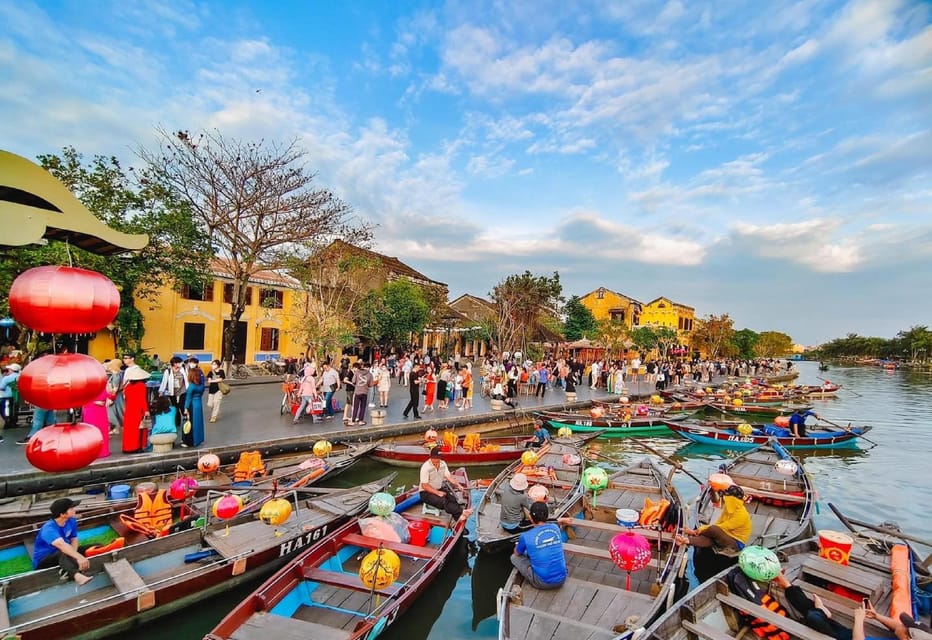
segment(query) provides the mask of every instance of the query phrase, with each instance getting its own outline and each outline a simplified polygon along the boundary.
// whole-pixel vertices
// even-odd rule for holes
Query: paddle
[[[849,427],[845,427],[827,419],[819,417],[819,420],[827,423],[837,428],[861,438],[877,447],[879,444],[871,440],[864,435],[854,432],[849,425]]]
[[[827,504],[843,524],[854,533],[859,533],[855,526],[856,525],[891,536],[905,540],[916,542],[932,548],[932,540],[925,539],[882,526],[875,525],[846,516],[832,503]]]
[[[858,397],[863,397],[863,395],[845,387],[841,386],[840,388],[853,394],[857,396]],[[828,380],[820,377],[816,376],[816,378],[824,382],[829,382]]]

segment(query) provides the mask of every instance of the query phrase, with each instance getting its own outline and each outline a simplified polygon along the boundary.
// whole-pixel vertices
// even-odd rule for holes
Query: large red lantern
[[[60,410],[81,406],[97,399],[107,382],[106,373],[102,365],[91,357],[81,354],[52,354],[34,360],[23,369],[18,382],[18,387],[23,400],[42,408]]]
[[[84,423],[75,424],[55,424],[41,429],[31,437],[26,447],[25,454],[30,464],[44,471],[53,472],[63,472],[81,469],[97,459],[103,444],[101,431],[95,426]]]
[[[16,278],[9,291],[9,307],[14,318],[21,323],[42,333],[95,333],[114,320],[119,309],[120,294],[113,282],[100,273],[77,268],[60,266],[44,266],[30,269]]]
[[[609,550],[612,560],[618,567],[627,572],[626,588],[630,591],[630,572],[640,570],[647,566],[652,556],[650,542],[642,535],[629,531],[615,536],[610,541]]]
[[[196,479],[189,477],[180,477],[171,482],[169,489],[169,494],[172,499],[177,500],[184,500],[195,495],[198,484]]]

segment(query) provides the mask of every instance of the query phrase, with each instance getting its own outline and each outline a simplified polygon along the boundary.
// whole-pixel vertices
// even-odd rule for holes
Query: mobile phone
[[[865,609],[868,607],[869,603],[869,598],[866,597],[862,599],[862,605]]]

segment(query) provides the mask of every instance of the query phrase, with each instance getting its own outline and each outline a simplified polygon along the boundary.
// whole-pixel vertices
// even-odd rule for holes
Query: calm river
[[[904,530],[924,536],[932,500],[932,473],[924,465],[932,463],[932,377],[929,373],[887,372],[875,367],[834,367],[828,372],[820,373],[815,362],[800,362],[800,383],[820,384],[820,375],[844,386],[837,398],[814,402],[817,414],[838,423],[871,424],[876,428],[867,436],[878,444],[875,448],[863,440],[857,449],[800,454],[817,487],[820,501],[815,514],[817,528],[843,528],[825,504],[832,501],[846,514],[869,522],[896,521]],[[381,637],[387,640],[418,640],[426,638],[449,640],[495,638],[494,595],[507,577],[510,566],[507,556],[476,556],[471,545],[462,545],[457,556],[451,559],[431,589]],[[197,608],[150,624],[132,633],[135,640],[199,640],[237,602],[256,587],[256,583],[200,603]],[[686,467],[698,477],[707,477],[729,453],[686,443],[676,436],[649,439],[652,446],[683,459]],[[344,487],[384,475],[389,469],[380,463],[365,461],[333,482]],[[623,440],[599,441],[603,453],[624,461],[632,461],[645,455],[635,444]],[[675,483],[684,497],[691,498],[697,494],[697,483],[680,473]],[[496,468],[473,470],[471,477],[495,476]],[[415,472],[403,470],[398,482],[415,482]]]

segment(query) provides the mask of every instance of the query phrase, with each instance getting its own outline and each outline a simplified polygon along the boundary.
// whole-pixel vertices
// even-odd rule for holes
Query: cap
[[[432,458],[442,458],[440,447],[434,446],[436,447],[431,448],[430,450],[429,457]]]
[[[58,498],[50,506],[50,512],[53,517],[56,518],[68,511],[70,509],[80,504],[80,500],[73,500],[69,498]]]
[[[528,483],[527,476],[523,473],[515,473],[509,481],[511,488],[517,491],[525,491],[528,487]]]
[[[914,619],[907,613],[901,613],[899,618],[903,625],[909,629],[916,629],[921,630],[927,633],[932,633],[932,629],[929,626]]]

